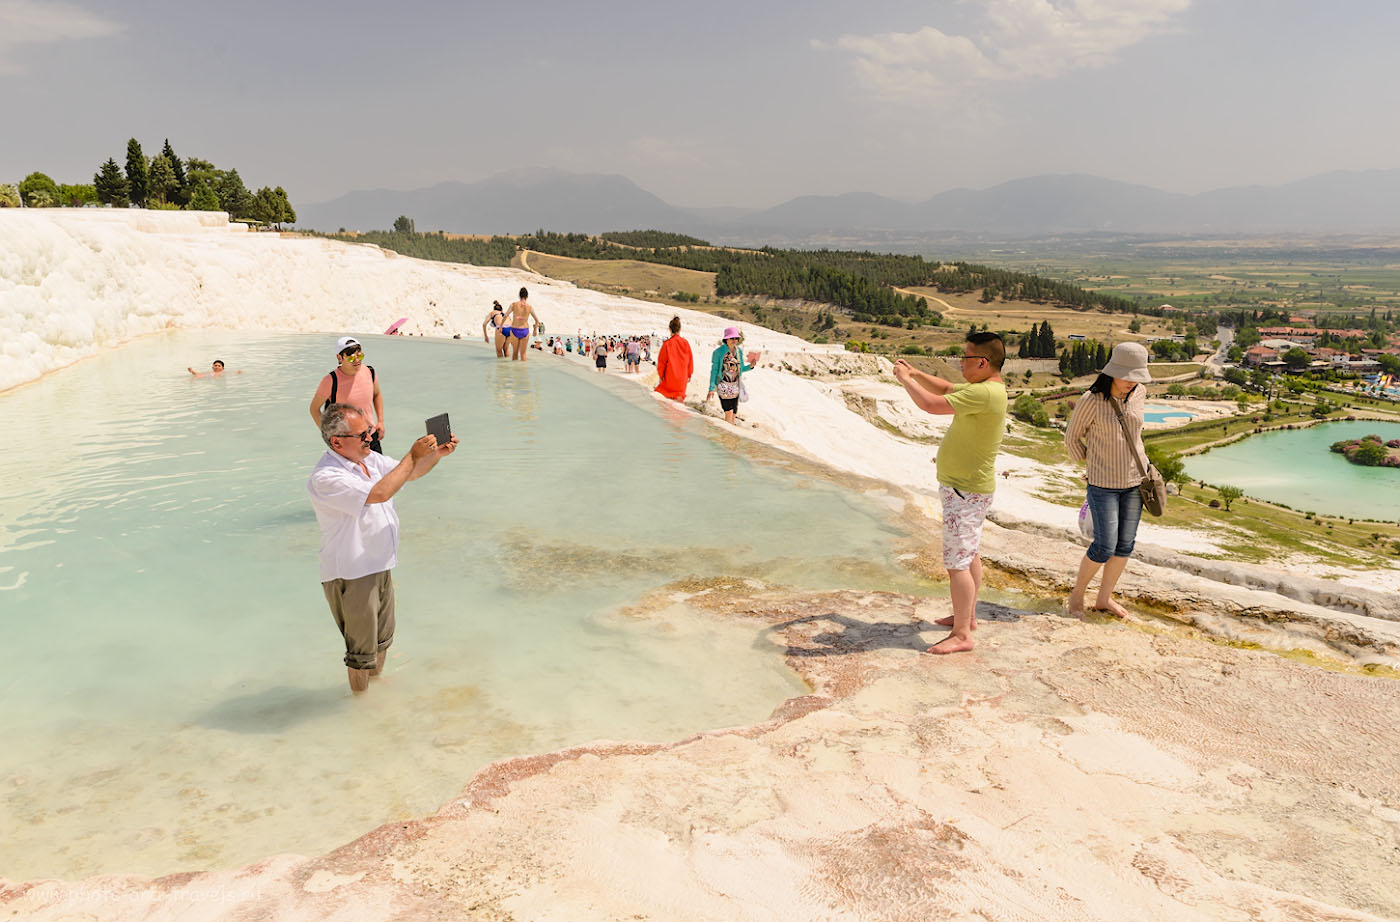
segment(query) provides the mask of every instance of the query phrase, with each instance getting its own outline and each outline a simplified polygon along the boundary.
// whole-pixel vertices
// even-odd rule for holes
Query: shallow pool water
[[[1195,414],[1185,411],[1169,407],[1149,405],[1144,407],[1144,421],[1150,423],[1160,423],[1172,419],[1193,419]]]
[[[805,691],[757,625],[729,624],[676,604],[634,609],[637,600],[675,583],[738,576],[804,588],[859,587],[941,594],[893,563],[908,540],[895,521],[895,498],[838,484],[785,456],[741,441],[687,412],[656,403],[640,389],[537,352],[526,365],[499,362],[480,344],[370,337],[365,350],[385,389],[388,453],[400,455],[433,413],[449,411],[463,447],[399,496],[398,632],[385,676],[358,700],[346,688],[341,645],[317,579],[318,529],[303,485],[324,448],[307,410],[316,381],[332,366],[333,337],[180,333],[141,340],[0,397],[7,436],[0,448],[0,613],[11,653],[0,681],[9,725],[0,774],[0,877],[74,876],[118,870],[151,874],[240,864],[271,853],[325,851],[394,818],[431,813],[488,761],[599,739],[666,740],[698,729],[760,721],[782,700]],[[215,357],[246,373],[194,381],[184,366],[207,367]]]
[[[1400,438],[1400,424],[1359,420],[1327,422],[1304,429],[1269,431],[1183,459],[1188,476],[1215,485],[1231,485],[1243,489],[1247,495],[1299,509],[1334,516],[1400,522],[1400,469],[1358,466],[1330,450],[1331,443],[1377,433],[1385,440]]]

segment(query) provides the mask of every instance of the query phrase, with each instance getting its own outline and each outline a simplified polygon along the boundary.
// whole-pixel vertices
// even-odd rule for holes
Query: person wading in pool
[[[342,337],[337,343],[337,367],[322,378],[309,407],[311,417],[318,427],[321,423],[322,413],[331,403],[343,403],[356,407],[370,421],[372,430],[371,451],[382,452],[381,442],[385,434],[382,394],[373,366],[363,365],[364,354],[362,345],[352,337]]]
[[[345,662],[350,687],[356,695],[367,690],[370,678],[380,675],[395,632],[395,603],[391,569],[396,565],[400,523],[392,499],[407,482],[421,478],[458,446],[457,436],[441,446],[430,433],[414,441],[406,458],[398,461],[370,450],[371,423],[355,406],[335,402],[321,415],[320,432],[329,449],[319,460],[306,484],[321,532],[320,577],[324,593],[345,644]]]
[[[527,361],[526,351],[533,323],[538,324],[539,319],[528,302],[528,290],[523,286],[519,291],[519,300],[515,302],[507,309],[508,317],[505,333],[511,338],[512,360]]]
[[[221,360],[215,359],[212,364],[212,370],[207,373],[200,373],[191,367],[187,367],[188,372],[196,378],[211,377],[222,377],[225,373],[225,363]],[[243,374],[242,369],[235,371],[235,374]]]
[[[756,366],[759,359],[759,351],[752,353],[753,364],[746,364],[739,331],[736,327],[727,327],[724,332],[721,343],[713,352],[709,389],[705,400],[718,393],[725,420],[730,423],[734,423],[742,391],[741,374],[750,371]]]
[[[684,401],[688,385],[694,370],[692,351],[689,342],[680,335],[681,323],[679,316],[672,316],[669,325],[671,335],[661,347],[657,362],[659,381],[654,391],[674,401]]]
[[[497,357],[504,358],[507,352],[509,342],[509,338],[505,330],[505,312],[498,300],[493,302],[493,306],[483,325],[484,342],[491,343],[491,336],[488,332],[488,327],[494,332],[495,346]]]

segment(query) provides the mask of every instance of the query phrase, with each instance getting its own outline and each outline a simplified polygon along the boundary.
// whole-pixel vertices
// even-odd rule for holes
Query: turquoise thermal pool
[[[1184,419],[1189,420],[1194,418],[1195,414],[1174,408],[1148,404],[1144,407],[1144,421],[1150,423],[1161,423],[1173,419]]]
[[[10,727],[0,763],[0,876],[16,879],[121,871],[153,874],[242,864],[273,853],[321,853],[396,818],[432,813],[489,761],[601,739],[668,740],[702,729],[761,721],[784,699],[805,692],[761,627],[717,619],[687,607],[672,583],[740,576],[803,589],[846,587],[943,594],[894,562],[909,545],[893,495],[843,485],[779,453],[753,446],[630,385],[536,352],[527,365],[498,362],[482,344],[369,337],[366,352],[386,392],[387,452],[400,456],[431,414],[450,411],[462,449],[399,495],[398,633],[385,676],[360,700],[348,694],[339,638],[317,581],[318,530],[303,484],[324,447],[307,411],[317,379],[331,367],[334,337],[179,333],[146,338],[0,396],[8,436],[0,450],[0,610],[11,653],[1,683]],[[184,366],[206,369],[215,357],[246,373],[194,381]]]
[[[1184,458],[1187,475],[1214,485],[1238,486],[1250,496],[1325,515],[1400,522],[1400,473],[1394,469],[1353,465],[1342,454],[1330,452],[1331,443],[1375,433],[1387,440],[1400,437],[1400,424],[1361,420],[1328,422],[1303,429],[1270,431]]]

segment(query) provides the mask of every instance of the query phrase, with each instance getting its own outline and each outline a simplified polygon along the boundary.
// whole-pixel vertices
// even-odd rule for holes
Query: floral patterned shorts
[[[940,483],[939,492],[942,509],[942,520],[943,560],[947,570],[968,570],[974,558],[978,555],[983,522],[990,509],[994,494],[984,494],[961,491]]]

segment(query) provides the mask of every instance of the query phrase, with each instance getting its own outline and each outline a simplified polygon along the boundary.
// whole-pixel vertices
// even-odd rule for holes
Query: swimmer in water
[[[526,351],[531,331],[532,321],[536,324],[541,323],[528,302],[528,290],[523,286],[519,291],[519,300],[513,303],[507,310],[508,317],[505,329],[507,335],[511,340],[512,360],[527,361]]]
[[[200,373],[191,367],[187,367],[188,372],[196,378],[211,377],[220,377],[224,375],[225,371],[225,363],[221,360],[215,359],[212,364],[212,370],[208,373]],[[236,374],[242,374],[242,369],[233,372]]]
[[[491,336],[488,332],[488,326],[494,333],[496,356],[504,359],[507,353],[509,337],[504,328],[505,320],[505,312],[498,300],[493,302],[492,309],[483,325],[483,333],[484,341],[491,343]]]

